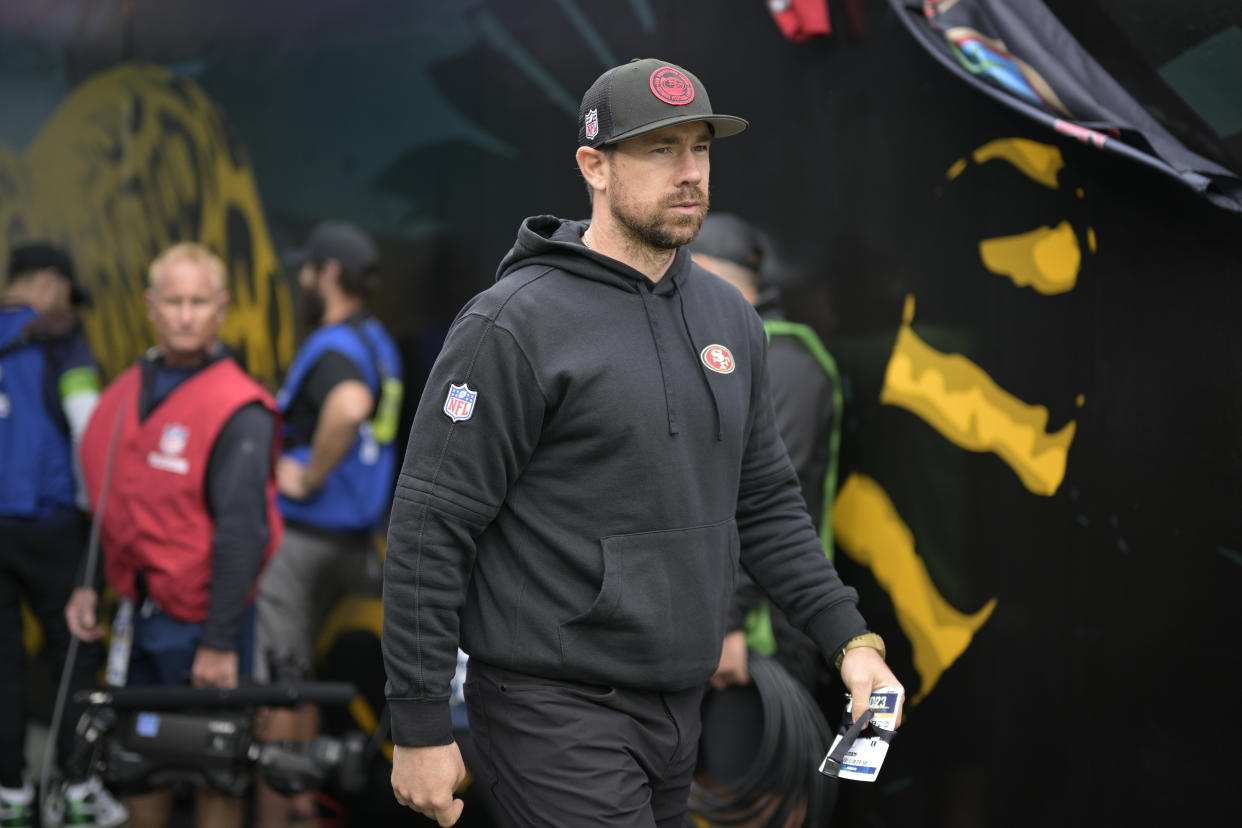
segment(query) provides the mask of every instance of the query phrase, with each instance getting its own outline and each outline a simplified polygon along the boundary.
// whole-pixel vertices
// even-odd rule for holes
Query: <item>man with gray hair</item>
[[[99,509],[105,486],[108,494],[98,515],[104,579],[133,611],[132,651],[115,653],[126,667],[125,685],[177,685],[188,679],[194,687],[233,688],[251,672],[254,620],[253,594],[260,569],[281,539],[282,522],[275,505],[275,402],[225,351],[215,337],[229,307],[223,261],[201,245],[183,242],[166,250],[151,264],[146,299],[158,344],[104,389],[79,448],[84,476],[93,509]],[[64,612],[71,632],[86,641],[99,640],[104,631],[97,616],[99,582],[76,588]],[[125,791],[133,828],[156,828],[168,824],[173,808],[172,790]],[[207,828],[238,828],[244,819],[243,801],[206,788],[197,792],[197,825]]]

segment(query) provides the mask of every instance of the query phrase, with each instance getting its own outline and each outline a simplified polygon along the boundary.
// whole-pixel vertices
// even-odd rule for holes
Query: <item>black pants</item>
[[[52,681],[59,681],[70,637],[64,620],[64,609],[70,595],[85,546],[86,528],[84,521],[75,520],[22,524],[7,520],[0,528],[0,787],[21,787],[24,761],[27,662],[19,597],[24,597],[42,629],[44,640],[42,654],[49,664]],[[92,686],[94,672],[101,662],[102,648],[98,644],[79,646],[69,696],[57,737],[59,756],[63,759],[72,747],[75,727],[83,708],[72,703],[73,690]],[[53,685],[49,707],[56,691]]]
[[[631,828],[682,828],[697,752],[702,688],[673,692],[651,692],[563,682],[516,674],[470,660],[465,688],[471,736],[480,757],[479,767],[472,769],[487,788],[501,812],[501,826],[545,826]]]

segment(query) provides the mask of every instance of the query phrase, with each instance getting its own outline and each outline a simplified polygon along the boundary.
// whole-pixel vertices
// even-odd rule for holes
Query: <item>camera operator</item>
[[[27,661],[18,596],[26,600],[44,635],[43,655],[58,678],[70,647],[70,636],[61,613],[86,543],[85,499],[75,467],[75,449],[99,395],[98,372],[77,312],[91,300],[79,283],[68,252],[45,242],[18,244],[10,253],[7,285],[0,301],[0,826],[26,828],[34,823],[35,788],[23,775],[27,714]],[[43,791],[44,800],[56,796],[75,823],[112,828],[125,822],[125,811],[93,778],[69,780],[59,791]],[[97,645],[78,649],[68,682],[75,688],[91,687],[101,652]],[[71,705],[54,735],[57,754],[63,759],[73,746],[75,720],[82,706]]]
[[[201,245],[183,242],[164,251],[150,266],[147,302],[159,344],[104,390],[81,444],[83,474],[93,508],[101,509],[101,492],[107,492],[99,517],[104,578],[133,608],[132,651],[123,659],[115,624],[109,670],[118,658],[128,666],[127,685],[176,685],[189,680],[195,687],[234,687],[249,674],[253,660],[254,586],[263,564],[280,540],[282,522],[276,511],[273,442],[276,420],[274,400],[228,356],[215,337],[228,307],[224,262]],[[203,788],[196,793],[197,826],[241,826],[244,801]],[[96,640],[104,633],[97,617],[97,583],[76,589],[65,611],[71,632],[85,640]],[[172,791],[125,792],[133,828],[165,826],[173,808]]]

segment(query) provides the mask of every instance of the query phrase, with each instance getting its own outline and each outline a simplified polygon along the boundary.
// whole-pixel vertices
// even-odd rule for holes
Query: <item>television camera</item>
[[[74,749],[62,764],[66,778],[83,778],[94,772],[119,791],[184,786],[207,787],[231,796],[244,796],[256,772],[274,789],[288,796],[317,788],[330,781],[349,793],[365,787],[367,766],[378,745],[379,734],[371,743],[361,731],[351,731],[338,738],[322,736],[310,742],[261,742],[254,737],[254,718],[257,707],[292,707],[302,704],[347,705],[356,689],[347,682],[315,682],[246,686],[233,689],[199,688],[176,686],[113,688],[78,693],[75,700],[87,706],[76,727]]]

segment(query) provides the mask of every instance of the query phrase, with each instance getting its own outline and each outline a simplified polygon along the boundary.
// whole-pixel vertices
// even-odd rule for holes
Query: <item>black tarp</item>
[[[1173,175],[1220,207],[1242,213],[1242,175],[1192,150],[1107,71],[1047,5],[1036,0],[1019,3],[991,0],[889,0],[900,18],[919,44],[956,75],[1002,103],[1035,120],[1087,144],[1112,151]],[[1238,88],[1242,78],[1216,80]]]

